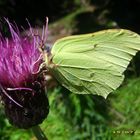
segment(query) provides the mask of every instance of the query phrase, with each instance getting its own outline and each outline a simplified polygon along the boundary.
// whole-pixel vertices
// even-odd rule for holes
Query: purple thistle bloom
[[[47,115],[49,111],[49,106],[47,97],[45,95],[45,82],[43,73],[41,67],[42,62],[43,64],[43,54],[41,51],[41,47],[43,47],[46,40],[47,34],[47,25],[43,29],[42,36],[39,36],[38,32],[34,33],[30,25],[30,34],[26,36],[21,36],[18,29],[16,25],[11,24],[6,18],[6,21],[8,24],[11,34],[11,38],[4,38],[1,34],[0,39],[0,54],[1,52],[0,59],[0,93],[2,97],[2,99],[4,103],[5,111],[8,118],[11,123],[21,128],[28,128],[38,124],[42,122]]]
[[[7,87],[7,86],[12,88],[13,87],[19,87],[23,86],[29,81],[34,81],[35,75],[35,73],[37,73],[39,69],[39,67],[42,61],[42,55],[40,51],[39,52],[39,48],[42,42],[40,41],[43,41],[39,38],[39,34],[35,36],[31,31],[31,36],[25,37],[21,37],[17,30],[15,32],[12,26],[9,22],[8,20],[7,20],[11,33],[12,37],[10,40],[6,38],[0,37],[0,53],[1,51],[0,60],[0,82],[2,86]]]

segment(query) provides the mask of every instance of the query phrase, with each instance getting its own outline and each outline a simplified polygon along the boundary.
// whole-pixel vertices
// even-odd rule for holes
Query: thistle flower
[[[49,106],[47,97],[45,95],[45,81],[41,66],[43,62],[43,55],[39,48],[43,47],[46,40],[47,34],[47,21],[45,29],[43,28],[42,36],[39,36],[38,31],[34,33],[29,23],[30,29],[30,33],[24,37],[20,35],[19,28],[11,23],[6,19],[7,24],[8,22],[9,29],[11,33],[11,38],[6,38],[1,35],[0,38],[0,94],[4,103],[5,111],[10,123],[20,128],[28,128],[38,124],[42,122],[48,114],[49,110]]]

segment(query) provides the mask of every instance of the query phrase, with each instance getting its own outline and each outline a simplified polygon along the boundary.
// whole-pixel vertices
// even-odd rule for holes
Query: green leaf
[[[127,30],[119,29],[109,29],[111,30],[106,30],[94,33],[81,35],[75,35],[67,37],[57,40],[53,47],[51,51],[52,57],[51,62],[53,66],[51,69],[54,75],[61,84],[72,92],[79,94],[93,94],[100,95],[106,98],[108,94],[120,86],[124,78],[124,74],[123,74],[132,58],[136,53],[136,52],[140,50],[140,36],[133,32]]]

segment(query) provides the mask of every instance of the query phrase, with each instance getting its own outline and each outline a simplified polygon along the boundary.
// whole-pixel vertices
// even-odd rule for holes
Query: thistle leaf
[[[132,31],[121,29],[110,29],[106,30],[97,32],[89,34],[79,35],[75,35],[63,38],[56,41],[51,51],[52,57],[52,62],[54,67],[51,69],[54,75],[61,84],[72,92],[79,94],[93,94],[100,95],[106,98],[109,93],[116,89],[120,86],[124,79],[124,72],[133,57],[140,49],[140,36]]]

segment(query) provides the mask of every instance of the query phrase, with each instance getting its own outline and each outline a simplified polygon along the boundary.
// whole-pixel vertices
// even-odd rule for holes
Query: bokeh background
[[[110,94],[106,100],[100,96],[88,95],[79,95],[73,94],[58,84],[55,79],[48,80],[48,89],[47,93],[50,103],[50,112],[48,117],[41,125],[41,127],[47,136],[49,140],[140,140],[140,52],[134,58],[128,67],[125,73],[126,78],[121,86],[114,92]],[[49,32],[47,45],[52,46],[55,41],[59,38],[73,34],[89,33],[105,29],[114,28],[124,28],[140,33],[140,0],[68,0],[0,0],[0,29],[3,34],[8,35],[9,33],[6,25],[3,19],[5,17],[12,21],[14,20],[20,28],[22,25],[25,29],[24,32],[28,31],[29,27],[27,23],[26,18],[28,19],[32,26],[40,31],[45,22],[45,16],[49,17]],[[35,138],[30,130],[21,130],[11,126],[5,116],[2,104],[0,104],[0,140],[35,140]]]

